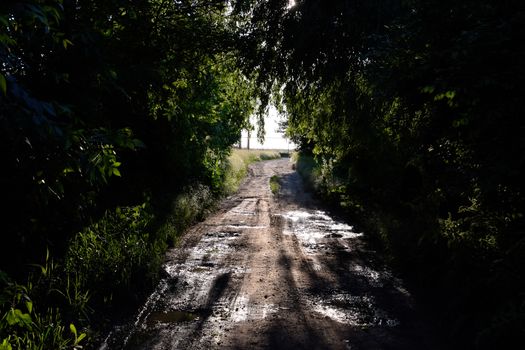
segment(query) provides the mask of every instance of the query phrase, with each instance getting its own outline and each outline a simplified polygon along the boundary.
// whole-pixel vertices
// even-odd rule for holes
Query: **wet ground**
[[[165,266],[166,276],[129,324],[115,328],[102,345],[101,349],[380,349],[436,349],[429,331],[415,307],[411,296],[402,283],[376,257],[374,252],[367,249],[360,232],[355,232],[350,224],[333,219],[306,191],[298,174],[294,171],[288,158],[252,164],[248,177],[237,194],[225,200],[218,212],[194,227],[184,236],[180,246],[169,251]],[[270,192],[269,180],[272,175],[279,175],[281,183],[280,194],[274,195]]]

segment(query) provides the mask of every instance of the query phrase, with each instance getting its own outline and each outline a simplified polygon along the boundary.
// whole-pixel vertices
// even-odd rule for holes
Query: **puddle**
[[[206,266],[197,266],[188,270],[188,272],[193,273],[205,273],[209,271],[210,271],[210,269],[205,267]]]
[[[241,296],[236,299],[232,307],[232,311],[231,318],[233,322],[241,322],[245,321],[248,317],[248,298],[244,296]]]
[[[392,277],[385,272],[385,277],[377,271],[367,266],[363,266],[355,263],[352,263],[348,269],[356,275],[364,277],[371,286],[376,287],[381,287],[385,284],[382,281]]]
[[[232,210],[231,212],[236,214],[248,216],[254,216],[257,214],[253,211],[243,210]]]
[[[211,238],[224,239],[234,239],[240,236],[240,232],[236,231],[227,231],[221,232],[223,231],[219,231],[217,232],[209,232],[204,235],[207,239]]]
[[[377,307],[373,298],[369,296],[358,296],[342,293],[340,294],[335,294],[327,298],[315,298],[313,302],[313,309],[316,313],[340,323],[361,327],[371,327],[375,326],[386,327],[394,327],[399,326],[400,322],[386,313],[385,311]]]
[[[226,228],[239,229],[264,229],[268,228],[268,226],[260,225],[235,225],[231,224],[233,225],[227,225],[223,226]]]
[[[133,322],[129,326],[119,327],[115,327],[102,342],[99,347],[99,350],[107,350],[112,348],[115,342],[119,342],[123,349],[134,335],[139,326],[147,316],[145,316],[147,312],[153,305],[157,304],[169,287],[169,283],[166,279],[162,279],[156,289],[149,297],[138,313]]]
[[[212,321],[216,320],[225,321],[230,321],[235,323],[248,321],[261,320],[265,319],[271,315],[276,313],[278,309],[274,304],[268,303],[264,303],[262,304],[250,302],[249,297],[242,295],[244,296],[238,296],[231,304],[228,300],[224,303],[220,302],[215,305],[215,309]]]
[[[313,215],[309,213],[304,211],[291,211],[281,215],[283,216],[283,217],[294,222],[304,221],[307,218],[312,216]]]
[[[335,221],[323,211],[316,211],[312,212],[302,211],[290,211],[280,215],[288,221],[283,230],[283,234],[287,235],[294,234],[300,241],[307,253],[313,254],[326,247],[321,241],[337,239],[337,240],[354,239],[362,236],[362,233],[357,233],[353,231],[353,227],[345,223]]]
[[[392,272],[386,269],[382,269],[378,271],[372,268],[355,263],[351,263],[348,269],[352,274],[363,277],[371,287],[381,288],[385,286],[393,286],[396,290],[402,294],[409,296],[411,294],[403,286],[402,281],[398,278],[393,275]]]
[[[187,311],[173,310],[175,311],[159,312],[152,312],[148,317],[145,324],[152,325],[160,323],[164,324],[169,323],[177,323],[188,322],[196,320],[199,318],[199,315],[195,313]]]

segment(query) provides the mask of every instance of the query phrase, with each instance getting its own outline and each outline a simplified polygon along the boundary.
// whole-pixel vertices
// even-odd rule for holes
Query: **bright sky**
[[[265,128],[266,134],[264,143],[260,144],[257,140],[257,126],[254,118],[252,118],[252,124],[255,128],[255,130],[251,132],[250,143],[250,149],[270,149],[291,150],[295,149],[295,144],[284,138],[284,134],[277,131],[279,127],[278,122],[283,120],[284,117],[280,117],[275,107],[274,106],[270,106],[268,113],[265,119]],[[247,148],[247,131],[242,131],[242,148]]]

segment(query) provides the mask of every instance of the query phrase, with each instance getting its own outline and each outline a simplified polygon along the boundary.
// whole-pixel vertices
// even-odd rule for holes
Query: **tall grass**
[[[226,194],[230,194],[236,192],[242,180],[247,174],[249,165],[255,162],[260,161],[280,158],[279,152],[275,151],[256,150],[234,149],[228,159],[228,164],[226,174],[224,181],[224,190]]]
[[[65,274],[62,268],[50,259],[48,250],[45,263],[41,265],[35,265],[35,272],[29,276],[28,281],[24,284],[19,284],[0,271],[0,335],[0,350],[22,349],[26,350],[65,349],[80,349],[86,342],[85,324],[87,320],[86,311],[88,310],[87,303],[89,296],[88,292],[79,293],[77,281],[69,274]]]

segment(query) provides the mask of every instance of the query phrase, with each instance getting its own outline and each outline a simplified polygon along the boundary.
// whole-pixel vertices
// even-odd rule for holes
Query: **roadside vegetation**
[[[238,140],[256,106],[253,77],[240,71],[234,30],[224,15],[227,10],[224,2],[193,1],[173,2],[150,0],[141,2],[31,0],[2,3],[0,7],[0,152],[2,156],[1,184],[3,199],[0,268],[0,349],[69,349],[92,346],[97,333],[142,300],[158,279],[164,253],[187,227],[207,214],[218,198],[234,190],[245,172],[246,163],[236,164],[235,151],[230,165],[231,146]],[[265,155],[247,156],[252,161]]]
[[[181,1],[26,0],[1,2],[0,11],[0,142],[2,199],[0,248],[0,349],[71,349],[90,345],[95,327],[102,328],[115,316],[138,301],[157,280],[163,253],[188,226],[208,213],[216,198],[236,190],[249,162],[272,156],[230,151],[256,111],[261,122],[270,101],[287,114],[287,135],[302,150],[296,167],[322,195],[360,222],[433,308],[443,332],[458,349],[511,348],[521,343],[525,328],[525,182],[525,139],[522,97],[525,55],[524,9],[521,1],[439,1],[435,0],[345,1],[285,0]]]
[[[236,191],[242,180],[247,174],[249,164],[254,163],[252,162],[267,160],[280,158],[280,154],[276,151],[255,150],[239,149],[235,148],[228,159],[228,173],[225,179],[224,186],[226,193],[232,193]]]
[[[272,193],[277,196],[279,193],[281,187],[280,180],[279,176],[275,175],[274,175],[270,178],[269,182],[270,188]]]
[[[188,187],[175,196],[166,212],[158,212],[146,204],[109,210],[98,220],[73,236],[64,257],[55,261],[48,252],[43,265],[34,265],[26,283],[17,283],[2,272],[0,276],[3,288],[2,295],[3,316],[0,328],[3,337],[0,349],[68,349],[82,346],[89,348],[97,338],[97,332],[103,330],[117,316],[130,310],[130,306],[140,303],[159,279],[166,249],[175,245],[178,239],[189,226],[201,220],[210,212],[221,197],[235,192],[248,171],[248,166],[253,162],[279,158],[279,152],[233,149],[228,159],[224,172],[224,188],[219,195],[213,193],[210,187],[201,184]]]
[[[524,5],[518,1],[393,1],[296,1],[296,6],[288,8],[276,1],[254,2],[246,13],[251,14],[246,29],[259,43],[251,53],[253,68],[265,72],[261,86],[274,94],[288,114],[288,135],[303,151],[296,168],[305,173],[324,198],[344,208],[348,216],[366,225],[367,234],[381,244],[385,252],[426,300],[444,336],[458,349],[512,348],[521,343],[525,328],[525,206],[524,187],[525,141],[522,94],[524,83],[525,32],[521,25],[525,18]]]

